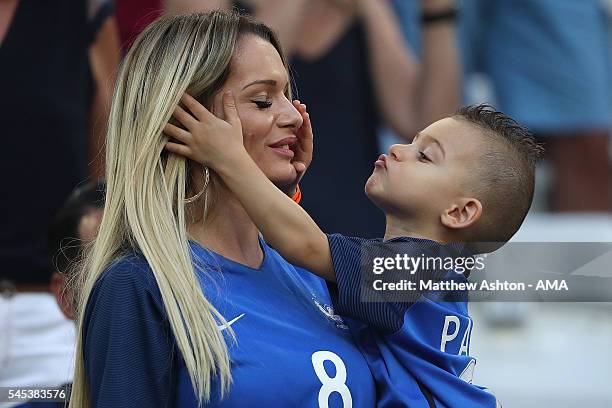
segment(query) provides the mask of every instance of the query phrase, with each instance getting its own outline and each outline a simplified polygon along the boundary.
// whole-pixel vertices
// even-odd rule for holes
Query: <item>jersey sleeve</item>
[[[398,270],[389,270],[380,275],[373,273],[373,263],[375,258],[395,258],[398,254],[409,257],[440,256],[440,245],[432,241],[412,239],[387,241],[373,240],[345,236],[338,234],[331,234],[328,238],[336,280],[335,284],[328,284],[334,306],[339,314],[357,319],[387,334],[396,332],[403,326],[406,311],[420,298],[423,292],[419,288],[418,282],[423,279],[441,280],[448,272],[443,270],[416,270],[413,274]],[[378,279],[392,282],[407,281],[415,282],[416,289],[402,291],[401,294],[372,290],[373,282]]]
[[[174,338],[171,332],[159,291],[152,273],[144,261],[132,262],[128,260],[122,260],[109,267],[97,282],[88,300],[83,324],[84,330],[83,336],[85,367],[88,380],[91,407],[113,407],[156,406],[163,407],[170,406],[173,401],[175,375],[177,366]]]

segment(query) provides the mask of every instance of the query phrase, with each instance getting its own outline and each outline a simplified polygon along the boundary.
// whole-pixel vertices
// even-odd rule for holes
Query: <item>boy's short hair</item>
[[[54,267],[56,271],[63,273],[69,272],[73,263],[79,261],[81,255],[83,242],[79,234],[79,226],[83,217],[91,210],[100,209],[104,208],[105,192],[106,186],[104,182],[88,183],[75,189],[67,199],[56,215],[54,220],[50,227],[48,237],[48,244]]]
[[[480,129],[485,137],[484,150],[480,159],[476,164],[474,191],[483,204],[483,212],[481,220],[476,227],[475,236],[469,237],[473,240],[484,242],[507,242],[518,230],[528,212],[533,198],[535,181],[535,166],[544,149],[527,129],[505,114],[486,104],[463,106],[453,117],[466,121]]]

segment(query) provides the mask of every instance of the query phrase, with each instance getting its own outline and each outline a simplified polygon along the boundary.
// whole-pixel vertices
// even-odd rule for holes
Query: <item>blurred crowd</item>
[[[612,6],[608,0],[240,0],[83,0],[79,1],[1,0],[0,5],[0,121],[5,142],[1,165],[0,294],[0,387],[61,386],[70,382],[74,338],[70,267],[79,257],[80,249],[95,237],[104,204],[104,138],[116,73],[122,57],[142,29],[162,13],[178,13],[234,7],[265,22],[276,30],[290,60],[294,96],[307,104],[314,125],[315,147],[313,162],[301,184],[304,207],[325,231],[364,236],[381,236],[382,214],[364,197],[363,186],[379,153],[398,140],[408,143],[426,125],[453,112],[463,103],[489,102],[528,127],[545,146],[546,183],[538,187],[545,197],[539,209],[548,211],[610,213],[612,202],[610,131],[612,124]]]

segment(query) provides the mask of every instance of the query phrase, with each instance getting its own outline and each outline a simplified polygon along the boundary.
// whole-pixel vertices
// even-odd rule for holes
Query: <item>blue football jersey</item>
[[[191,249],[205,295],[225,318],[236,334],[236,344],[226,336],[231,362],[233,381],[229,394],[220,401],[217,380],[213,384],[214,390],[208,407],[370,407],[375,405],[375,385],[366,360],[354,343],[350,332],[342,319],[334,313],[325,282],[305,271],[294,268],[262,241],[264,256],[263,264],[257,270],[232,261],[192,243]],[[154,277],[144,258],[132,254],[116,261],[105,271],[95,286],[87,305],[85,320],[84,345],[85,362],[93,407],[196,407],[197,403],[189,377],[172,335]],[[227,327],[219,325],[219,329],[227,333]]]
[[[468,314],[466,293],[455,295],[451,301],[443,301],[439,292],[413,292],[414,299],[407,297],[407,301],[387,301],[382,297],[372,302],[361,301],[366,256],[384,252],[385,246],[380,240],[367,240],[334,234],[328,236],[336,278],[336,286],[330,285],[337,313],[343,315],[354,334],[355,339],[364,352],[376,381],[379,407],[436,407],[441,408],[496,407],[496,398],[488,391],[471,383],[476,360],[470,356],[470,340],[473,323]],[[416,258],[424,253],[443,255],[446,250],[433,241],[409,238],[397,238],[390,241],[396,245],[392,252],[400,251]],[[467,281],[462,275],[447,271],[439,271],[438,276],[461,282]],[[411,278],[415,281],[425,275],[417,274]],[[412,275],[404,274],[408,279]]]

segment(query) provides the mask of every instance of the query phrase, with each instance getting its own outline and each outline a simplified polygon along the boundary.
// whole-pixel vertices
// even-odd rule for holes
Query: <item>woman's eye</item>
[[[431,160],[423,151],[419,151],[419,156],[421,160],[430,162]]]
[[[269,108],[272,104],[272,102],[268,101],[263,101],[253,100],[252,102],[256,104],[257,108],[261,109],[265,109]]]

